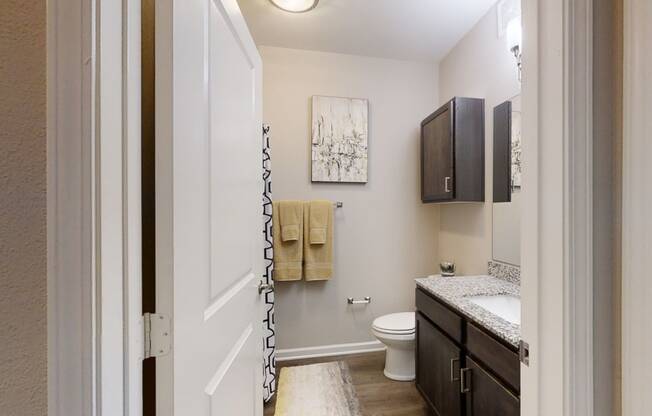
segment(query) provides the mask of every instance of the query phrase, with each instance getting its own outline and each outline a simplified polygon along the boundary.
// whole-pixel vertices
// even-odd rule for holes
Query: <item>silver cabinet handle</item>
[[[273,284],[268,284],[263,282],[263,280],[260,280],[258,286],[258,291],[259,295],[266,291],[271,290],[275,289],[274,288]]]
[[[466,368],[464,368],[460,370],[460,389],[461,393],[469,393],[471,390],[471,377],[466,378],[468,373],[469,377],[472,374],[470,369]]]
[[[455,363],[457,362],[459,366],[459,361],[461,361],[457,358],[454,358],[450,360],[450,376],[451,382],[459,381],[460,379],[459,377],[457,378],[454,376],[459,373],[457,372],[459,371],[455,370]]]
[[[451,178],[452,177],[448,176],[444,178],[445,180],[445,192],[447,193],[451,192],[450,185]]]

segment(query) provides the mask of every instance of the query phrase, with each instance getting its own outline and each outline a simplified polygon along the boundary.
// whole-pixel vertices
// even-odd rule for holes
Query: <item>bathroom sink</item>
[[[498,316],[511,323],[520,325],[521,321],[521,302],[519,297],[511,295],[494,295],[492,296],[473,296],[466,298],[472,303]]]

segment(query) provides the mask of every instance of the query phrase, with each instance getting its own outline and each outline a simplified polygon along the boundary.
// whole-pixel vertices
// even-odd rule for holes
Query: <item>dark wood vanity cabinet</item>
[[[485,200],[484,188],[484,99],[455,97],[421,122],[421,194],[423,202],[480,202]]]
[[[516,348],[499,339],[464,317],[435,297],[419,288],[416,291],[416,386],[436,416],[518,416],[520,411],[520,364]]]
[[[417,329],[416,344],[416,354],[418,365],[416,371],[417,387],[432,409],[440,416],[461,416],[462,404],[462,397],[459,380],[460,361],[462,357],[462,350],[443,333],[432,324],[421,314],[416,314],[416,325]]]
[[[468,416],[520,416],[520,402],[518,397],[507,389],[506,387],[481,365],[467,355],[464,368],[465,374],[464,387],[469,392],[465,394],[466,406],[466,410],[464,414]]]

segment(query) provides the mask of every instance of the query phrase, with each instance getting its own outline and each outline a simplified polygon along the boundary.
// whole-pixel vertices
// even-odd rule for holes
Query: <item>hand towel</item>
[[[298,241],[303,230],[301,226],[303,219],[303,201],[279,201],[279,216],[276,217],[280,219],[280,233],[281,239],[285,242],[294,241]]]
[[[329,203],[327,211],[325,227],[326,236],[324,244],[310,244],[310,240],[309,236],[310,230],[310,222],[312,205],[309,201],[304,204],[304,234],[305,234],[303,247],[304,253],[304,277],[306,281],[329,280],[332,276],[332,261],[333,239],[333,211],[332,204]]]
[[[293,240],[285,241],[281,238],[273,238],[274,262],[274,266],[273,277],[275,281],[290,281],[301,280],[302,276],[303,244],[303,203],[299,204],[299,211],[297,239]],[[272,227],[273,237],[282,235],[281,219],[282,207],[283,202],[273,202]]]
[[[327,227],[329,223],[329,218],[333,209],[332,202],[322,200],[310,201],[309,218],[309,234],[310,244],[314,245],[317,244],[325,244],[327,240]]]

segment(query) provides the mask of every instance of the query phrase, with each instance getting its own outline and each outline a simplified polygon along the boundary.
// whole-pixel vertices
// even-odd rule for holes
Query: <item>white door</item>
[[[172,348],[169,354],[157,359],[157,415],[202,416],[207,415],[262,416],[262,382],[261,301],[257,289],[262,270],[262,249],[261,60],[235,0],[160,0],[156,7],[156,200],[157,312],[171,317]]]

